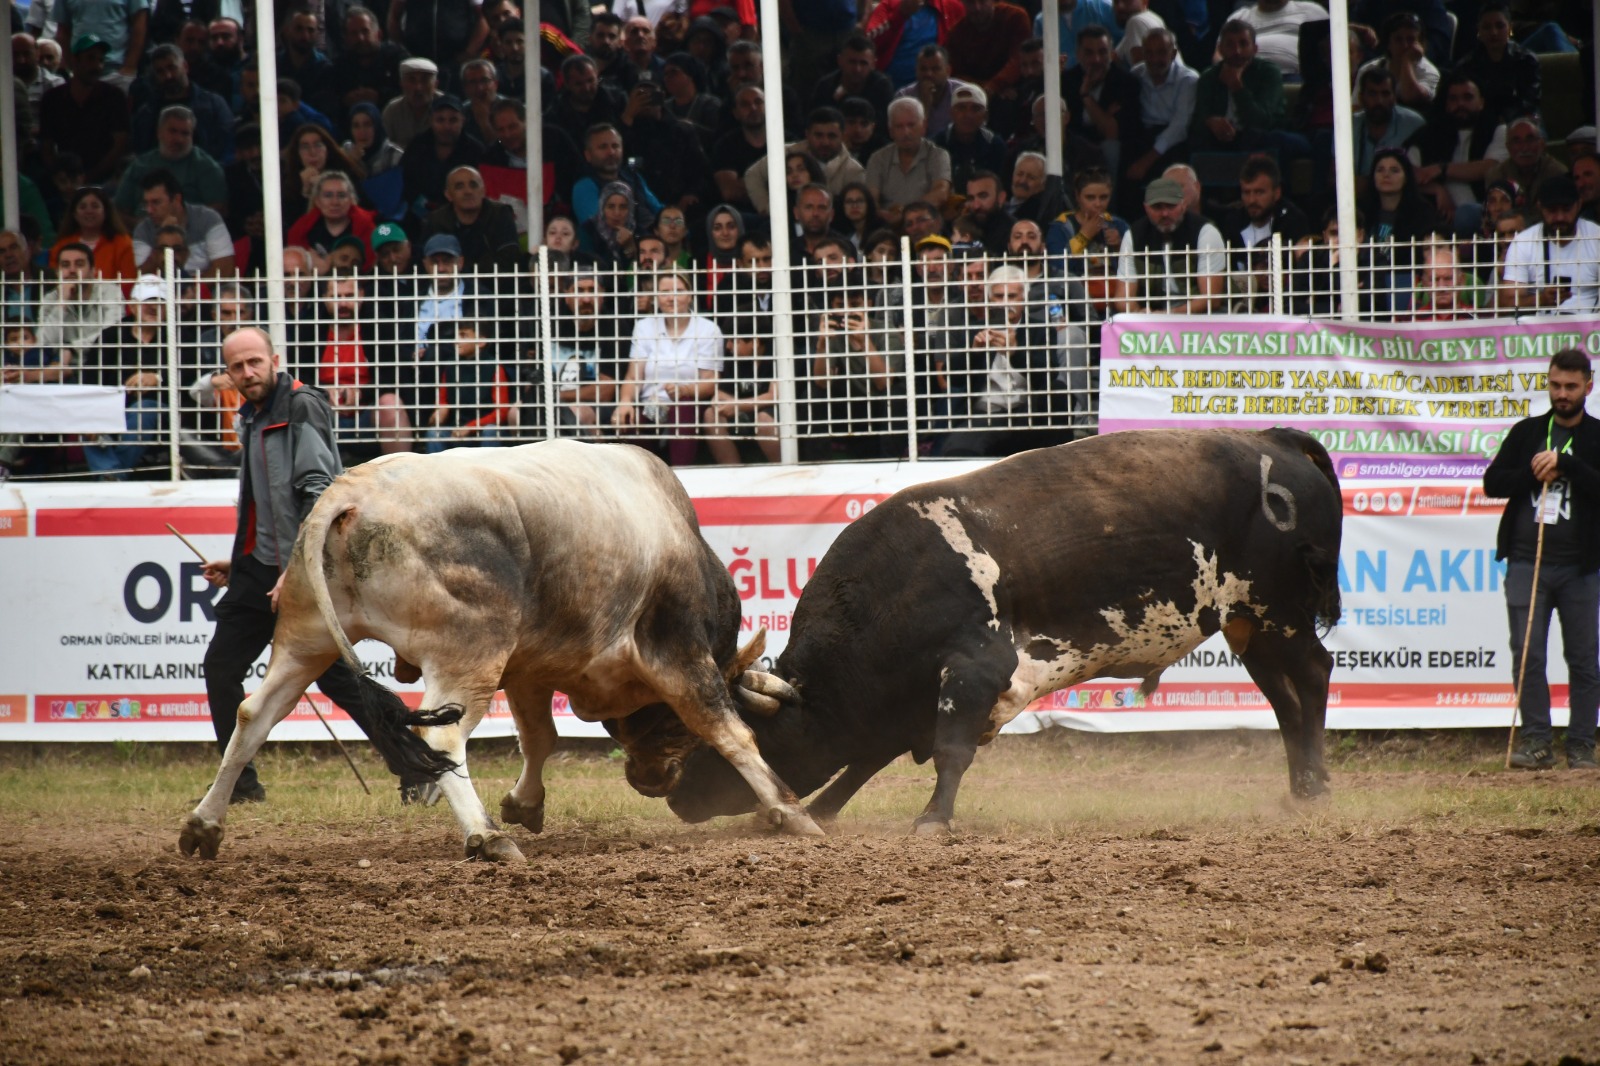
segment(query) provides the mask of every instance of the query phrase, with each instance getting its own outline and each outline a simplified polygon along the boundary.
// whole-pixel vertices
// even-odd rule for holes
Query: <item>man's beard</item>
[[[1555,222],[1546,222],[1546,237],[1564,239],[1572,237],[1576,231],[1576,222],[1563,220]]]

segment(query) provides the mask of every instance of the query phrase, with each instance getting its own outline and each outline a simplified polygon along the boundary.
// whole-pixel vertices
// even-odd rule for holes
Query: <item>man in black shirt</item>
[[[1509,559],[1505,588],[1511,634],[1513,679],[1524,676],[1520,706],[1524,733],[1510,765],[1523,769],[1545,769],[1554,765],[1550,696],[1545,674],[1547,641],[1552,608],[1559,615],[1568,674],[1570,716],[1565,741],[1569,768],[1595,769],[1594,747],[1597,710],[1600,705],[1600,421],[1586,417],[1585,403],[1593,388],[1590,360],[1580,349],[1566,349],[1552,357],[1548,377],[1551,412],[1522,420],[1512,426],[1483,479],[1486,494],[1508,499],[1499,527],[1496,559]],[[1527,662],[1521,663],[1527,633]],[[1538,558],[1538,586],[1532,583]]]

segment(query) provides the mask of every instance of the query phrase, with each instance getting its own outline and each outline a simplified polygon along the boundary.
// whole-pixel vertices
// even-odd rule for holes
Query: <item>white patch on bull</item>
[[[959,518],[954,501],[940,497],[925,504],[912,504],[912,509],[925,518],[934,523],[948,544],[965,559],[974,584],[983,595],[990,609],[992,618],[986,625],[997,632],[1000,628],[995,588],[1000,576],[1000,568],[992,557],[976,548]]]
[[[1098,643],[1082,651],[1065,640],[1049,636],[1018,634],[1016,638],[1018,661],[1009,686],[990,711],[990,726],[982,740],[987,741],[1035,700],[1050,693],[1100,676],[1121,676],[1114,672],[1129,665],[1156,672],[1182,658],[1205,640],[1200,614],[1213,608],[1223,622],[1241,606],[1263,619],[1266,607],[1250,602],[1251,581],[1220,571],[1218,557],[1191,540],[1197,573],[1193,585],[1195,604],[1187,613],[1170,600],[1147,604],[1137,622],[1132,624],[1122,608],[1107,608],[1099,612],[1118,639],[1113,643]],[[1028,649],[1039,650],[1039,644],[1051,644],[1055,654],[1037,659]]]
[[[1293,531],[1297,523],[1297,505],[1293,494],[1283,486],[1271,483],[1269,477],[1272,464],[1272,457],[1262,454],[1260,464],[1261,502],[1264,515],[1271,524],[1281,532]],[[1281,521],[1274,515],[1270,500],[1274,496],[1278,497],[1287,509],[1287,517]]]

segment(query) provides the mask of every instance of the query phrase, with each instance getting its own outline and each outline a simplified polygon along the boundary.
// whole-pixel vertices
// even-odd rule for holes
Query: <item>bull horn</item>
[[[758,630],[747,644],[738,651],[734,659],[727,667],[725,673],[725,680],[731,683],[761,657],[765,650],[766,628],[763,626]]]
[[[798,703],[800,698],[795,689],[782,679],[775,675],[764,671],[746,670],[739,682],[740,686],[750,691],[774,698],[784,703]]]
[[[737,688],[740,704],[753,713],[766,717],[770,717],[776,714],[781,708],[779,700],[773,697],[750,689],[741,685]]]

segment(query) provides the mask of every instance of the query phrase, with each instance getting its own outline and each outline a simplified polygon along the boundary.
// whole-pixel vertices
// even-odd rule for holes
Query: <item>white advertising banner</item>
[[[0,617],[0,741],[211,740],[203,667],[218,592],[204,582],[198,560],[165,528],[169,522],[213,558],[229,553],[234,526],[234,481],[93,485],[42,484],[0,489],[0,572],[6,607]],[[1327,724],[1335,729],[1508,725],[1511,684],[1499,565],[1491,557],[1498,507],[1463,481],[1426,485],[1397,482],[1347,485],[1341,575],[1346,621],[1327,639],[1337,658]],[[782,652],[798,594],[840,529],[901,487],[970,470],[980,463],[921,463],[804,467],[696,468],[679,471],[698,508],[704,534],[730,571],[743,602],[745,632],[767,626],[769,659]],[[1272,710],[1218,637],[1168,671],[1154,696],[1143,698],[1135,681],[1099,680],[1048,696],[1008,728],[1027,732],[1047,721],[1100,731],[1275,727]],[[277,739],[319,739],[327,733],[304,702],[272,735]],[[392,685],[393,656],[383,644],[362,642],[357,651],[375,675]],[[555,720],[562,736],[602,735],[602,727],[575,719],[558,695]],[[343,738],[360,738],[354,723],[313,689],[309,696]],[[511,735],[515,726],[499,699],[477,735]],[[408,703],[418,703],[421,685],[396,686]],[[1565,703],[1563,677],[1552,673],[1556,703]],[[251,690],[265,669],[265,656],[256,665]]]
[[[1341,481],[1345,517],[1340,565],[1344,620],[1325,641],[1335,656],[1328,719],[1330,727],[1367,728],[1510,726],[1515,695],[1502,583],[1506,564],[1494,560],[1497,524],[1506,502],[1483,496],[1481,477],[1512,423],[1549,410],[1545,373],[1553,352],[1573,346],[1600,355],[1600,329],[1576,318],[1359,325],[1269,316],[1191,318],[1123,315],[1105,325],[1102,335],[1101,432],[1170,428],[1301,428],[1326,446]],[[1182,698],[1198,706],[1262,701],[1217,638],[1169,672],[1150,703],[1165,709]],[[1552,627],[1549,676],[1556,724],[1565,724],[1567,691],[1558,627]]]

